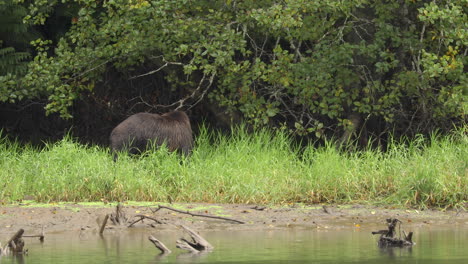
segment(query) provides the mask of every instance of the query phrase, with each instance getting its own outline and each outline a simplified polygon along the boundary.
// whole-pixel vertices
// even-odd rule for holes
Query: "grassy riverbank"
[[[414,140],[408,144],[392,143],[387,151],[370,150],[350,153],[340,152],[331,144],[318,148],[309,147],[300,151],[292,146],[288,136],[262,131],[249,135],[242,129],[238,129],[232,138],[213,133],[201,132],[191,157],[182,161],[178,155],[161,150],[136,158],[121,156],[115,164],[107,149],[94,146],[83,146],[68,138],[39,150],[14,143],[4,139],[0,140],[0,201],[9,202],[29,196],[40,202],[59,201],[99,201],[103,199],[111,201],[120,200],[195,202],[238,203],[271,203],[278,204],[294,202],[317,203],[360,203],[450,207],[463,206],[468,200],[468,136],[462,131],[453,135]]]

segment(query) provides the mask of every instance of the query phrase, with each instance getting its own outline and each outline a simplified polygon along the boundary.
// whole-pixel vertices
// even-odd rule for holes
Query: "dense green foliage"
[[[28,26],[22,23],[23,16],[26,16],[27,12],[26,8],[14,4],[11,0],[0,1],[0,83],[3,84],[7,78],[11,78],[14,74],[24,74],[27,68],[26,65],[25,60],[29,58],[30,54],[24,51],[29,44],[27,39],[31,36],[28,32]],[[6,100],[8,98],[4,96],[2,100]],[[24,50],[19,52],[15,49]],[[14,96],[12,99],[16,99]]]
[[[306,203],[357,203],[388,204],[425,207],[464,207],[468,199],[468,138],[464,130],[450,136],[434,136],[428,139],[421,137],[414,141],[403,143],[393,142],[388,151],[370,150],[350,154],[338,152],[332,144],[316,149],[313,145],[301,150],[292,146],[290,138],[284,133],[273,133],[262,130],[250,134],[243,128],[235,129],[232,137],[208,133],[205,128],[198,138],[193,153],[187,160],[164,149],[149,152],[140,157],[121,156],[115,164],[108,150],[80,145],[69,138],[48,146],[44,149],[24,148],[13,142],[4,139],[0,140],[0,181],[2,185],[0,199],[7,202],[29,196],[41,202],[60,201],[123,201],[127,200],[152,201],[242,203],[256,203],[277,204],[301,202]]]
[[[467,73],[463,71],[467,63],[468,37],[467,0],[426,1],[412,0],[371,1],[367,0],[337,1],[281,0],[220,1],[158,0],[114,0],[104,1],[82,0],[47,1],[43,0],[28,1],[16,0],[18,6],[29,8],[24,20],[31,25],[44,25],[54,14],[68,10],[78,10],[70,20],[71,25],[64,35],[53,40],[39,39],[33,42],[37,54],[28,66],[27,74],[21,79],[0,77],[0,101],[16,101],[23,99],[48,98],[47,111],[60,113],[64,117],[73,117],[70,109],[76,101],[83,100],[88,96],[96,97],[111,110],[117,108],[119,103],[108,98],[113,88],[107,85],[106,73],[117,71],[121,82],[128,83],[128,89],[133,89],[129,81],[159,76],[167,82],[166,86],[154,87],[143,100],[154,105],[162,104],[158,96],[176,91],[179,96],[168,105],[190,107],[200,104],[221,106],[225,113],[240,113],[245,120],[257,126],[271,125],[286,128],[299,135],[314,135],[318,137],[344,129],[354,130],[358,124],[349,117],[353,114],[362,122],[377,120],[381,127],[372,132],[392,131],[401,134],[427,133],[436,128],[451,128],[453,122],[463,122],[466,115]],[[107,91],[105,96],[93,93],[99,87]]]

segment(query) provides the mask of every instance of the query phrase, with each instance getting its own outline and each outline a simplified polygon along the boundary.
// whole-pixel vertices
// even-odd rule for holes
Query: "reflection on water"
[[[29,250],[29,254],[25,256],[9,257],[0,258],[0,263],[169,263],[355,263],[468,263],[468,226],[458,226],[441,228],[429,227],[414,229],[415,235],[413,239],[417,244],[412,248],[389,248],[381,249],[377,247],[378,236],[371,236],[370,231],[365,229],[345,230],[322,230],[318,229],[302,230],[297,229],[264,231],[218,231],[202,232],[202,234],[215,248],[213,252],[199,255],[192,255],[175,248],[175,241],[181,237],[181,232],[134,229],[118,231],[107,231],[101,238],[98,234],[74,232],[58,234],[48,234],[43,244],[36,240],[30,239],[26,240],[26,246]],[[159,251],[147,240],[150,233],[165,243],[174,253],[167,255],[158,255]]]

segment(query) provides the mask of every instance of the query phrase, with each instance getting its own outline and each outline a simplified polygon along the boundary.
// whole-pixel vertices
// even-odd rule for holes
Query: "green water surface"
[[[301,229],[261,231],[205,231],[200,233],[216,248],[210,253],[198,255],[188,254],[179,249],[175,248],[175,241],[182,236],[182,232],[143,229],[107,230],[101,238],[97,233],[83,232],[71,232],[55,234],[48,234],[43,244],[35,239],[26,239],[26,247],[29,251],[28,255],[20,257],[0,257],[0,263],[145,263],[376,263],[380,264],[391,263],[468,263],[468,226],[459,226],[433,227],[428,225],[413,230],[415,234],[413,239],[417,244],[411,248],[403,248],[381,249],[377,247],[377,236],[372,236],[369,230],[361,229],[349,230],[339,230]],[[169,247],[173,252],[166,256],[160,256],[158,250],[147,240],[150,234],[154,235]]]

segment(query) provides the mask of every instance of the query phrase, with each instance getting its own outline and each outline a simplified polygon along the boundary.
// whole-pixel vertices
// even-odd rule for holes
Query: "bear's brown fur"
[[[136,154],[146,150],[152,144],[159,146],[165,143],[170,151],[178,151],[186,155],[190,153],[193,144],[192,131],[189,119],[185,112],[179,111],[173,111],[161,115],[149,113],[138,113],[131,116],[126,119],[113,129],[110,136],[110,147],[114,154],[114,161],[117,157],[117,152],[122,151],[128,151],[129,153]]]

